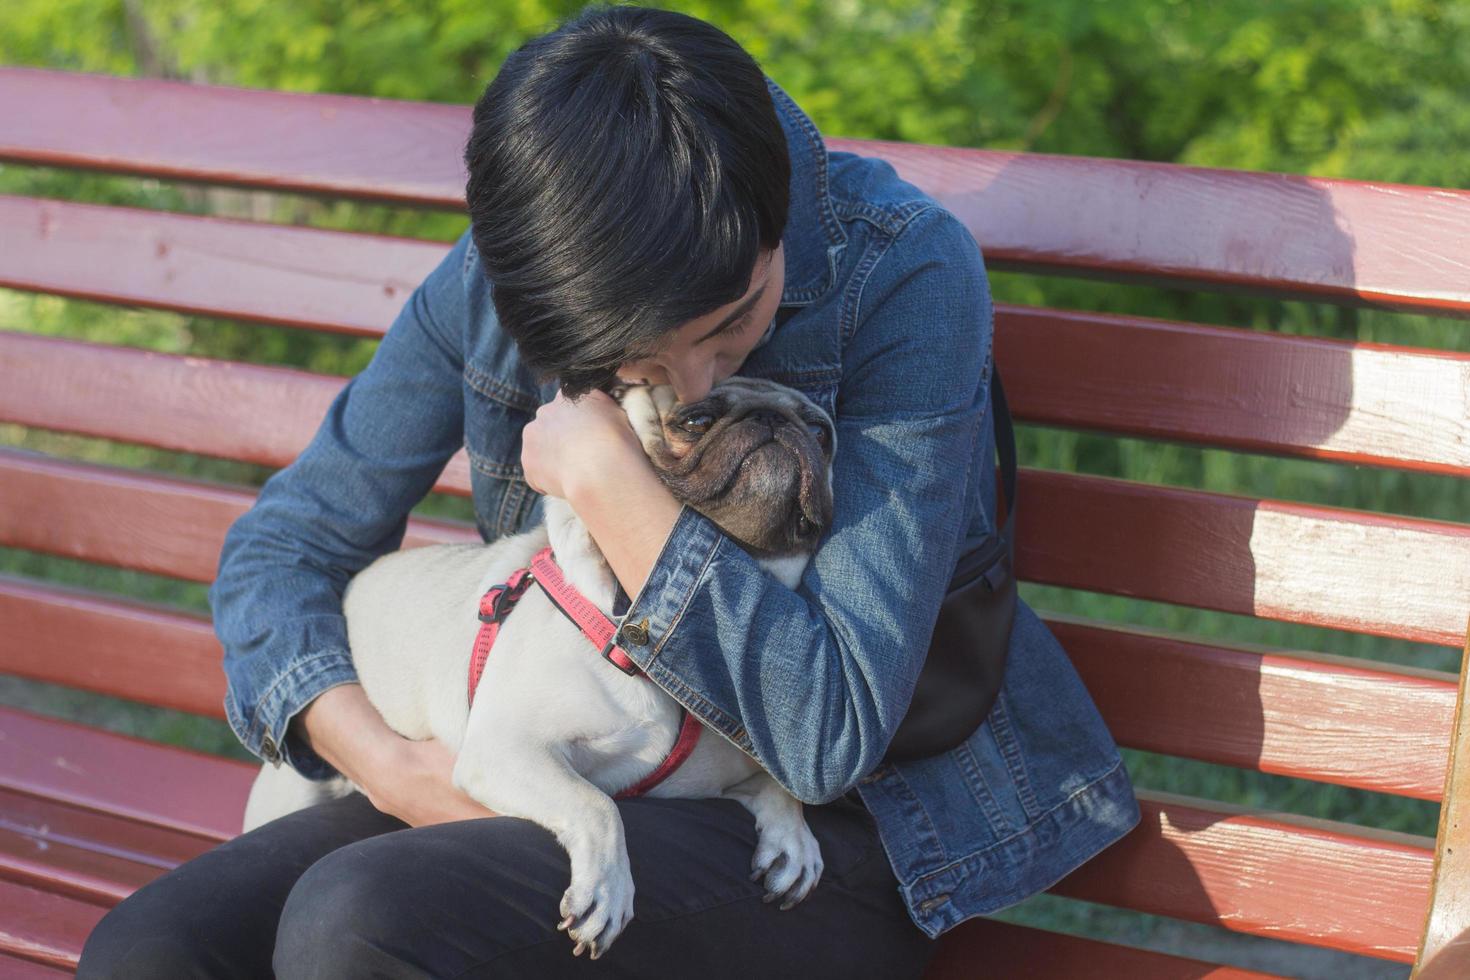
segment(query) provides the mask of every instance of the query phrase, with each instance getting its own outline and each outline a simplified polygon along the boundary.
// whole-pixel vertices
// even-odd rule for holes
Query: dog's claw
[[[591,959],[597,959],[606,953],[632,917],[631,898],[632,892],[631,881],[627,881],[621,890],[611,885],[600,884],[590,888],[569,887],[563,895],[558,914],[564,917],[557,927],[574,943],[573,956],[579,956],[586,951]]]
[[[821,866],[819,858],[814,867],[791,868],[787,854],[781,853],[775,855],[763,865],[757,865],[750,878],[753,882],[764,876],[763,885],[766,891],[761,900],[766,904],[777,903],[780,910],[788,910],[801,902],[816,884],[821,875]]]

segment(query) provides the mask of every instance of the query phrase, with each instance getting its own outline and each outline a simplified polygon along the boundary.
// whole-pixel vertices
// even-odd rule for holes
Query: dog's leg
[[[558,746],[537,741],[500,724],[493,733],[476,731],[477,714],[472,711],[471,726],[454,768],[453,783],[479,802],[501,814],[529,819],[550,830],[570,857],[570,884],[560,903],[560,925],[576,943],[574,956],[589,948],[593,960],[604,954],[632,917],[634,889],[620,814],[611,798],[576,772]]]
[[[764,769],[725,790],[721,796],[739,801],[755,816],[759,843],[752,860],[751,881],[764,877],[765,903],[781,898],[780,909],[788,909],[804,899],[820,878],[823,868],[819,845],[805,821],[800,801],[793,797]]]

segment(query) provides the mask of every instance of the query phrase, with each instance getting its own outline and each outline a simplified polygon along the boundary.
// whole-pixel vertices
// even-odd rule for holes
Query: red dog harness
[[[469,702],[472,706],[476,688],[501,624],[532,583],[539,584],[555,606],[575,624],[607,660],[626,674],[647,677],[625,651],[615,644],[617,627],[565,579],[553,557],[551,547],[545,547],[533,557],[530,567],[517,569],[505,583],[491,586],[479,601],[480,628],[476,638],[469,670]],[[615,800],[642,795],[671,775],[695,749],[702,726],[681,704],[681,719],[679,733],[669,753],[653,772],[635,784],[613,795]]]

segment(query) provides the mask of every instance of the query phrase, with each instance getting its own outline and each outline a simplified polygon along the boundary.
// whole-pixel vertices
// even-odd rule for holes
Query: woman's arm
[[[617,481],[597,480],[595,471],[569,481],[567,498],[573,510],[583,521],[627,595],[637,595],[644,587],[680,514],[682,506],[648,465],[639,465],[638,457],[630,455]],[[635,452],[646,460],[641,448]]]
[[[589,530],[624,591],[634,595],[645,583],[682,506],[656,475],[624,411],[611,396],[594,389],[574,402],[560,394],[538,409],[533,421],[524,428],[521,459],[526,482],[535,491],[567,500]]]
[[[907,707],[968,525],[965,508],[981,426],[989,424],[988,385],[993,311],[980,252],[966,228],[948,212],[936,207],[915,214],[878,261],[866,284],[846,341],[837,413],[833,527],[795,590],[784,588],[704,516],[686,507],[679,511],[655,559],[646,569],[648,545],[627,544],[630,532],[655,540],[667,506],[655,496],[622,499],[629,485],[626,468],[598,467],[606,476],[583,483],[571,501],[634,600],[626,618],[649,621],[649,643],[627,651],[651,678],[754,756],[796,797],[815,804],[835,799],[878,765]]]
[[[497,815],[454,785],[452,778],[456,756],[445,744],[434,738],[416,741],[405,739],[389,728],[359,683],[345,683],[320,693],[291,721],[288,729],[313,751],[363,789],[373,806],[415,827],[459,820]]]
[[[210,596],[216,631],[223,646],[227,720],[247,750],[276,765],[287,763],[311,779],[331,777],[338,768],[307,744],[300,727],[287,724],[323,692],[358,680],[348,648],[341,598],[350,577],[376,557],[400,545],[410,509],[429,491],[447,459],[463,442],[462,337],[467,316],[466,283],[469,236],[465,235],[410,297],[364,371],[350,381],[336,397],[311,443],[292,464],[268,479],[254,505],[229,529]],[[338,762],[394,744],[385,735],[397,737],[379,717],[329,707],[325,715],[314,714],[308,731]]]

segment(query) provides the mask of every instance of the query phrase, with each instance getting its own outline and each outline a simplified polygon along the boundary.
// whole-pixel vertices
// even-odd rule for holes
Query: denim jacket
[[[993,310],[980,249],[961,221],[879,159],[828,151],[812,121],[768,78],[792,162],[785,284],[778,315],[739,371],[795,386],[824,407],[837,423],[833,523],[795,591],[782,586],[704,516],[684,506],[646,583],[622,618],[647,624],[647,643],[627,650],[647,675],[711,727],[748,752],[799,800],[819,805],[855,791],[872,816],[913,921],[929,936],[1042,891],[1130,830],[1140,819],[1133,789],[1111,735],[1058,641],[1024,602],[1018,604],[1002,691],[988,719],[961,746],[939,756],[895,766],[880,761],[910,699],[955,561],[993,529],[996,505],[989,395]],[[408,300],[367,368],[343,388],[309,447],[265,484],[257,502],[229,531],[210,598],[225,656],[227,721],[250,752],[316,779],[336,772],[287,729],[290,719],[323,690],[355,680],[339,599],[351,574],[401,543],[409,510],[427,493],[456,449],[467,449],[479,533],[487,540],[529,529],[542,519],[541,499],[522,479],[521,431],[557,387],[537,384],[498,322],[476,250],[467,232]]]

